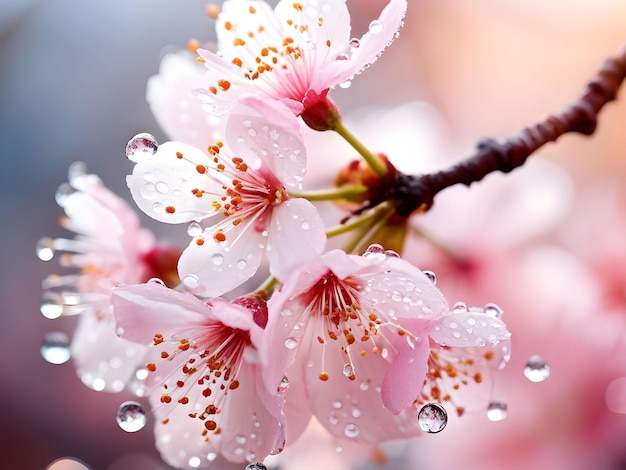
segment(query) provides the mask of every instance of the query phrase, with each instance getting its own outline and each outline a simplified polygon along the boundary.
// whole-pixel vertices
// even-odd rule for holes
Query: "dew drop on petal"
[[[484,310],[485,314],[486,314],[499,319],[501,318],[504,312],[502,308],[500,308],[497,304],[493,303],[489,303],[484,306]]]
[[[125,152],[128,159],[136,163],[148,160],[150,158],[156,153],[158,146],[155,137],[147,133],[141,133],[136,135],[128,141]]]
[[[43,261],[49,261],[54,258],[55,251],[54,244],[54,240],[47,237],[45,237],[40,239],[37,243],[36,248],[36,254],[39,259]]]
[[[165,282],[159,278],[153,277],[155,278],[150,278],[147,282],[147,284],[158,284],[162,286],[165,286]]]
[[[358,48],[360,46],[360,42],[359,39],[355,38],[351,38],[349,42],[350,47],[354,48]]]
[[[550,373],[550,368],[549,364],[545,360],[545,359],[538,355],[532,355],[528,360],[525,366],[524,370],[524,374],[529,381],[534,382],[541,382],[545,380],[549,377]]]
[[[284,376],[278,386],[277,391],[280,392],[287,390],[289,387],[289,381],[287,376]]]
[[[187,463],[188,463],[188,466],[192,468],[197,468],[201,465],[202,461],[200,457],[196,456],[190,456]]]
[[[456,303],[455,303],[452,309],[452,312],[464,312],[468,311],[468,309],[467,305],[463,302],[458,302]]]
[[[345,364],[343,368],[343,375],[347,377],[348,377],[352,376],[354,372],[353,367],[351,364]]]
[[[267,467],[261,462],[252,462],[254,463],[249,463],[245,468],[245,470],[267,470]]]
[[[491,402],[488,406],[487,411],[487,418],[492,421],[497,422],[495,421],[500,421],[506,418],[507,414],[507,405],[504,401],[496,400]]]
[[[424,270],[423,273],[432,283],[436,285],[437,281],[437,279],[436,274],[432,271],[428,270]]]
[[[393,250],[385,250],[384,254],[390,257],[400,258],[400,254]]]
[[[375,34],[380,33],[383,29],[384,25],[383,24],[380,20],[374,20],[369,24],[369,28],[368,28],[370,33]]]
[[[147,419],[145,410],[140,403],[132,401],[128,401],[121,404],[116,415],[116,421],[121,429],[127,432],[136,432],[140,430],[145,426]]]
[[[242,259],[241,259],[237,261],[236,266],[239,270],[243,270],[246,268],[247,264],[246,260]]]
[[[217,458],[218,454],[214,452],[209,452],[207,455],[207,459],[209,462],[213,462]]]
[[[222,264],[224,259],[223,255],[218,253],[216,253],[211,256],[211,261],[214,265],[218,266]]]
[[[339,87],[343,89],[348,89],[351,85],[352,84],[351,80],[345,80],[339,84]]]
[[[296,348],[298,343],[298,342],[295,338],[291,337],[290,337],[286,339],[284,344],[287,349],[292,350]]]
[[[182,280],[183,285],[188,288],[193,289],[197,288],[199,286],[200,282],[198,277],[192,274],[183,277]]]
[[[201,234],[203,230],[200,224],[196,222],[191,222],[187,228],[187,232],[189,236],[194,237],[195,237]]]
[[[53,300],[44,299],[40,306],[40,311],[42,315],[46,318],[51,319],[55,319],[60,317],[63,313],[63,306],[59,303]]]
[[[429,433],[437,433],[441,431],[446,427],[448,418],[447,413],[444,407],[438,403],[426,403],[420,410],[418,414],[418,423],[422,431]]]
[[[48,362],[54,364],[62,364],[68,361],[71,357],[69,337],[65,333],[59,332],[46,333],[40,349],[42,357]]]
[[[360,434],[360,430],[358,426],[353,423],[347,423],[344,429],[344,435],[349,438],[355,438]]]

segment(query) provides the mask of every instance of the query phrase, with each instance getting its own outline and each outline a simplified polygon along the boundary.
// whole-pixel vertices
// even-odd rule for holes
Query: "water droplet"
[[[284,344],[286,348],[292,350],[296,348],[298,343],[298,342],[295,338],[291,337],[290,337],[286,339]]]
[[[246,440],[246,437],[243,435],[240,434],[235,437],[235,441],[239,444],[245,444]]]
[[[393,250],[385,250],[384,254],[390,257],[400,258],[400,254]]]
[[[252,462],[254,463],[249,463],[245,468],[245,470],[267,470],[267,467],[261,462]]]
[[[62,304],[50,299],[45,299],[40,306],[40,311],[42,315],[46,318],[51,319],[55,319],[60,317],[63,313],[63,308]]]
[[[332,404],[333,408],[337,409],[341,409],[343,405],[343,403],[339,400],[335,400],[331,402],[333,403]]]
[[[54,256],[55,252],[54,244],[54,240],[47,237],[45,237],[40,239],[37,243],[36,248],[36,253],[38,258],[43,261],[47,261],[51,260]]]
[[[128,388],[135,396],[140,397],[144,397],[146,390],[146,380],[149,374],[148,368],[141,367],[136,370],[134,375],[128,384]]]
[[[136,135],[128,141],[125,152],[128,159],[136,163],[148,160],[150,158],[155,154],[158,148],[158,145],[155,137],[147,133],[141,133]]]
[[[187,229],[187,231],[188,235],[192,237],[196,237],[200,235],[203,231],[202,227],[199,223],[195,222],[191,222]]]
[[[293,311],[291,309],[287,308],[281,311],[281,315],[284,317],[288,317],[292,315]]]
[[[343,372],[344,376],[348,377],[352,376],[354,372],[353,367],[351,364],[345,364],[343,368]]]
[[[541,382],[545,380],[549,377],[550,373],[550,368],[549,364],[545,360],[545,359],[538,355],[532,355],[528,360],[525,366],[524,370],[524,374],[529,381],[534,382]]]
[[[497,304],[493,303],[489,303],[484,306],[484,310],[485,314],[489,315],[496,318],[501,318],[504,312]]]
[[[255,137],[257,135],[257,131],[253,128],[249,128],[248,130],[248,134],[252,137]]]
[[[380,20],[374,20],[369,24],[369,28],[368,28],[370,33],[375,34],[380,33],[383,29],[384,25],[383,24]]]
[[[202,461],[200,457],[196,456],[191,456],[190,458],[189,456],[188,463],[189,467],[194,468],[198,468],[200,465]]]
[[[436,275],[433,271],[427,270],[423,271],[423,272],[426,276],[432,283],[436,285],[437,281],[437,279]]]
[[[455,303],[452,309],[452,312],[457,312],[457,313],[461,312],[465,312],[469,310],[468,309],[467,305],[463,302],[459,302]]]
[[[303,221],[301,224],[301,228],[304,230],[309,230],[311,227],[309,222],[307,221]]]
[[[159,278],[153,277],[155,278],[151,278],[146,282],[149,284],[158,284],[164,286],[165,286],[165,282]]]
[[[358,48],[360,46],[360,42],[359,39],[355,38],[351,38],[349,42],[350,47],[354,48]]]
[[[242,259],[241,259],[237,261],[236,265],[239,270],[243,270],[246,268],[247,264],[246,260]]]
[[[348,60],[349,57],[345,54],[341,53],[336,56],[336,60]]]
[[[507,414],[507,405],[504,401],[496,400],[497,401],[492,401],[489,405],[487,409],[487,415],[488,419],[495,422],[500,421],[506,418]]]
[[[159,193],[163,194],[167,194],[169,191],[170,190],[168,184],[162,181],[160,181],[155,184],[156,191],[157,190]]]
[[[135,432],[140,430],[145,426],[147,419],[145,410],[140,403],[132,401],[128,401],[121,404],[118,410],[116,418],[118,424],[121,429],[127,432]]]
[[[360,409],[356,406],[353,406],[351,412],[352,417],[357,418],[359,418],[360,417],[362,413]]]
[[[345,80],[339,84],[339,87],[343,89],[348,89],[351,85],[352,84],[351,80]]]
[[[605,393],[605,401],[608,409],[615,413],[626,414],[626,377],[618,377],[610,382]]]
[[[199,278],[196,276],[192,274],[188,275],[186,275],[182,278],[182,282],[184,286],[188,288],[193,289],[197,288],[200,284]]]
[[[53,332],[47,334],[44,338],[40,350],[43,358],[50,363],[55,364],[62,364],[68,361],[71,357],[70,348],[70,341],[67,335],[61,332]]]
[[[448,418],[447,413],[443,406],[438,403],[428,403],[421,408],[418,414],[418,423],[422,431],[429,433],[437,433],[441,431],[446,427]]]
[[[45,470],[91,470],[84,462],[74,458],[60,458],[51,463]]]
[[[211,256],[211,261],[214,265],[218,266],[222,264],[224,259],[224,257],[223,255],[219,253],[216,253]]]
[[[281,382],[279,383],[277,391],[280,392],[287,390],[289,387],[289,381],[287,376],[284,376],[281,380]]]
[[[356,425],[352,423],[347,423],[344,429],[344,435],[349,438],[355,438],[360,434],[360,430],[357,425]]]
[[[213,462],[217,458],[218,454],[214,452],[209,452],[207,455],[207,459],[209,462]]]

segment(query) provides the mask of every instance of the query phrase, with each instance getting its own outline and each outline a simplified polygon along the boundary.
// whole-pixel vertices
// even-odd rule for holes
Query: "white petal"
[[[495,345],[501,341],[508,340],[510,336],[505,324],[501,320],[486,314],[479,312],[466,311],[466,312],[451,313],[440,319],[433,329],[430,336],[435,341],[443,346],[460,347],[480,347],[488,345]]]
[[[219,242],[214,239],[214,235],[219,229],[219,225],[211,229],[207,229],[201,236],[194,239],[181,255],[178,266],[179,275],[184,285],[194,294],[204,296],[219,296],[239,286],[255,274],[261,262],[265,246],[265,237],[245,222],[227,232],[227,241]],[[199,239],[205,242],[201,245],[197,244]]]
[[[221,184],[217,182],[208,175],[207,165],[212,163],[207,155],[197,148],[178,142],[166,142],[158,147],[157,153],[150,158],[135,165],[132,175],[127,177],[127,182],[134,200],[145,213],[157,220],[168,223],[180,223],[195,220],[199,220],[215,213],[213,202],[218,198],[211,195],[222,193]],[[206,191],[203,197],[197,197],[198,190]],[[198,171],[198,164],[203,172]]]
[[[270,264],[270,272],[280,280],[284,280],[292,270],[312,261],[321,255],[326,243],[326,237],[324,225],[316,209],[309,201],[302,199],[290,199],[277,207],[273,212],[269,232],[267,248],[267,254]]]

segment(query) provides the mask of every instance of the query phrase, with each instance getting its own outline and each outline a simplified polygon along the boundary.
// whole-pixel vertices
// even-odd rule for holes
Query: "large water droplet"
[[[139,133],[129,140],[126,146],[126,155],[128,159],[136,163],[148,160],[150,158],[156,153],[158,146],[155,137],[147,133]]]
[[[45,237],[40,239],[37,243],[36,248],[36,253],[38,258],[43,261],[48,261],[54,258],[55,251],[54,244],[54,240],[47,237]]]
[[[355,438],[360,434],[360,430],[358,426],[353,423],[347,423],[344,429],[344,435],[349,438]]]
[[[252,462],[254,463],[249,463],[245,468],[245,470],[267,470],[267,467],[261,462]]]
[[[67,335],[61,332],[53,332],[47,334],[44,338],[40,350],[43,358],[50,363],[55,364],[62,364],[68,361],[71,357],[70,348],[70,341]]]
[[[192,222],[187,228],[187,232],[189,236],[194,237],[196,237],[200,235],[203,231],[202,226],[198,223],[196,222]]]
[[[296,348],[298,343],[298,342],[295,338],[291,337],[290,337],[286,339],[284,344],[286,348],[292,350]]]
[[[488,419],[495,422],[500,421],[506,418],[507,414],[507,405],[504,401],[496,400],[491,402],[488,406],[487,411],[487,415]]]
[[[381,32],[382,31],[384,26],[382,22],[379,20],[373,20],[369,25],[369,32],[373,34],[377,34]]]
[[[142,429],[145,425],[147,420],[145,411],[143,407],[140,403],[132,401],[128,401],[121,404],[116,415],[116,421],[121,429],[127,432],[136,432]]]
[[[545,359],[538,355],[532,355],[528,360],[525,366],[524,370],[524,374],[529,381],[536,382],[541,382],[545,380],[549,377],[550,373],[550,368],[549,364],[545,360]]]
[[[448,418],[447,413],[443,406],[438,403],[428,403],[421,408],[418,414],[418,423],[422,431],[429,433],[437,433],[441,431],[446,427]]]
[[[63,313],[63,308],[62,304],[50,299],[45,299],[40,306],[40,311],[42,315],[46,318],[51,319],[55,319],[60,317]]]

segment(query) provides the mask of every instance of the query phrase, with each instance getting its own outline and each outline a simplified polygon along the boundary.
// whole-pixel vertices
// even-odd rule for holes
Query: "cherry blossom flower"
[[[297,2],[281,0],[273,11],[265,1],[253,0],[230,0],[225,2],[216,24],[219,47],[219,55],[199,48],[198,53],[207,64],[206,86],[196,91],[198,98],[216,114],[226,114],[239,97],[251,93],[284,103],[297,116],[317,106],[328,105],[327,94],[330,89],[349,80],[375,61],[397,34],[406,11],[407,0],[391,0],[381,13],[379,18],[371,22],[369,29],[361,38],[351,38],[350,17],[345,0],[308,0]]]
[[[41,312],[50,319],[60,316],[80,314],[80,320],[74,335],[71,347],[78,375],[86,385],[96,390],[121,391],[143,361],[144,348],[119,338],[116,334],[110,303],[111,288],[118,283],[138,283],[153,277],[160,277],[173,284],[177,282],[175,267],[180,252],[177,248],[157,246],[151,231],[141,228],[136,214],[127,203],[108,190],[97,176],[85,173],[82,163],[75,163],[69,170],[69,184],[62,185],[57,193],[57,201],[67,216],[61,220],[61,226],[77,234],[74,239],[41,239],[38,249],[42,259],[51,259],[55,251],[65,251],[59,260],[64,267],[79,268],[80,273],[61,276],[51,275],[44,282],[44,301]]]
[[[286,187],[296,187],[302,179],[306,164],[305,149],[297,129],[297,121],[292,128],[278,127],[248,108],[249,114],[231,115],[225,133],[231,148],[219,141],[208,147],[209,155],[194,147],[178,142],[168,142],[158,147],[156,154],[136,165],[128,182],[133,197],[140,208],[154,219],[169,223],[194,222],[195,237],[180,258],[179,273],[184,284],[198,295],[217,296],[242,284],[256,272],[265,252],[269,260],[271,274],[282,280],[291,269],[321,253],[325,244],[324,226],[314,206],[306,200],[289,198]]]
[[[117,324],[123,331],[123,337],[141,344],[152,344],[151,361],[145,366],[152,372],[148,379],[149,397],[157,422],[155,428],[156,444],[164,460],[177,468],[191,468],[206,467],[220,454],[232,461],[240,462],[262,460],[271,452],[277,452],[284,444],[283,396],[266,387],[262,377],[268,359],[262,356],[263,329],[253,320],[259,309],[249,309],[246,302],[230,302],[216,297],[206,304],[192,295],[171,290],[157,283],[118,287],[114,290],[113,302]]]
[[[288,377],[290,385],[288,393],[308,397],[310,411],[301,411],[289,423],[288,436],[291,441],[303,430],[312,412],[334,436],[369,442],[405,437],[417,428],[394,416],[410,406],[419,394],[426,374],[429,351],[428,335],[434,323],[448,311],[445,298],[421,271],[398,258],[390,256],[355,256],[333,249],[315,262],[295,272],[269,301],[270,316],[267,328],[269,355],[276,358],[266,372],[266,383],[275,386],[283,377],[283,371],[289,368]],[[392,412],[385,410],[382,403]]]

